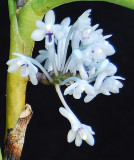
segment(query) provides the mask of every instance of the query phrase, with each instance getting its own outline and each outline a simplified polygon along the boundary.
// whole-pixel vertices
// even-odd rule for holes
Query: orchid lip
[[[46,33],[47,37],[48,35],[49,42],[52,42],[52,37],[53,33]]]

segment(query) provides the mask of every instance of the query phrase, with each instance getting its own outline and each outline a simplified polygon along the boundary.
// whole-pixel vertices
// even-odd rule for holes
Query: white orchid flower
[[[77,81],[69,86],[65,89],[64,94],[65,95],[69,94],[70,95],[74,95],[72,96],[76,99],[80,99],[81,98],[81,94],[85,91],[86,94],[91,94],[93,97],[95,95],[95,91],[94,87],[87,83],[89,82],[85,80],[77,80]]]
[[[95,82],[94,85],[95,89],[98,89],[101,85],[104,79],[109,76],[113,76],[116,72],[117,71],[117,67],[107,59],[104,59],[102,60],[97,63],[92,63],[89,67],[88,69],[87,67],[89,76],[89,81],[92,81],[93,78]]]
[[[117,71],[117,67],[112,63],[108,62],[108,63],[105,68],[101,70],[100,68],[101,72],[99,73],[98,74],[96,78],[95,83],[94,85],[95,89],[99,89],[102,84],[103,80],[107,77],[109,76],[113,76],[116,72]]]
[[[112,94],[111,93],[117,94],[118,92],[119,94],[119,89],[123,87],[123,84],[118,80],[125,80],[125,79],[119,76],[110,76],[112,77],[107,77],[102,83],[100,87],[100,88],[95,90],[95,94],[94,96],[90,94],[89,94],[84,98],[84,102],[87,103],[89,102],[99,94],[103,94],[108,96]]]
[[[55,15],[53,10],[51,10],[47,12],[44,19],[45,23],[39,20],[36,21],[36,27],[39,29],[34,30],[31,36],[32,39],[36,41],[40,41],[44,39],[46,36],[46,45],[52,45],[54,42],[54,35],[57,40],[58,38],[58,40],[63,38],[64,34],[61,30],[62,29],[61,25],[55,24]]]
[[[89,16],[91,12],[91,9],[89,9],[83,13],[78,19],[75,24],[76,24],[75,28],[73,32],[72,39],[72,50],[79,48],[79,44],[81,39],[81,32],[82,32],[84,28],[90,27],[91,23],[91,18],[90,20]]]
[[[61,108],[60,106],[59,111],[62,115],[68,119],[71,125],[71,129],[68,133],[67,140],[69,143],[73,142],[75,139],[75,145],[79,147],[80,145],[81,147],[82,141],[83,140],[85,140],[89,145],[93,146],[94,144],[94,139],[93,135],[95,135],[95,133],[93,132],[91,127],[87,125],[81,123],[73,112],[69,111],[62,107]]]
[[[102,61],[100,60],[107,58],[105,57],[110,56],[114,54],[115,52],[115,51],[114,47],[110,44],[109,43],[108,41],[103,40],[95,44],[91,47],[92,49],[92,56],[95,62],[97,62]]]
[[[85,58],[83,53],[78,49],[77,49],[72,52],[72,53],[70,62],[68,66],[68,71],[69,69],[71,73],[78,71],[79,71],[81,78],[86,80],[87,78],[88,80],[88,75],[84,67],[84,62]]]
[[[7,65],[9,65],[8,72],[10,73],[14,73],[18,71],[19,70],[21,70],[21,75],[22,77],[26,77],[28,76],[30,80],[33,85],[37,85],[38,83],[38,81],[36,75],[38,71],[38,69],[30,62],[29,58],[19,53],[11,53],[14,55],[18,56],[18,58],[15,58],[7,61]]]
[[[106,95],[110,95],[110,91],[112,93],[118,94],[116,93],[119,93],[119,89],[123,87],[123,84],[118,80],[125,80],[125,79],[119,76],[110,76],[112,77],[107,77],[104,81],[101,86],[98,90],[98,92],[102,93]]]
[[[100,39],[100,35],[102,38],[102,34],[97,31],[95,31],[96,29],[96,27],[97,29],[99,25],[97,24],[93,26],[94,27],[90,26],[86,27],[88,28],[85,27],[81,32],[81,37],[80,35],[81,39],[82,45],[90,45],[94,42],[92,41],[98,40],[99,37]]]

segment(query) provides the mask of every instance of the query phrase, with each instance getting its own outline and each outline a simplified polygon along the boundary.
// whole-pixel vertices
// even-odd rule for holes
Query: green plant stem
[[[8,73],[7,78],[7,92],[6,97],[7,95],[6,102],[7,107],[6,110],[6,130],[14,127],[18,119],[18,117],[23,109],[25,105],[25,95],[26,85],[27,79],[25,78],[21,78],[19,72],[12,74]],[[24,43],[19,35],[17,24],[17,20],[15,14],[12,18],[10,26],[10,59],[15,57],[12,54],[12,52],[18,52],[23,53],[24,51]]]
[[[0,160],[2,160],[1,147],[0,149]]]
[[[8,6],[10,6],[9,9],[9,15],[10,21],[12,18],[13,15],[14,17],[16,10],[16,4],[15,0],[8,0]]]
[[[17,16],[16,14],[16,9],[15,0],[9,0],[8,2],[9,6],[10,24],[10,53],[9,58],[11,59],[15,57],[11,53],[16,52],[24,54],[31,57],[34,44],[34,42],[31,38],[31,34],[32,32],[35,28],[35,20],[40,19],[44,16],[42,14],[42,17],[36,14],[35,13],[30,6],[30,5],[29,1],[22,11],[22,8],[20,12]],[[20,76],[20,72],[18,72],[12,74],[8,73],[7,78],[6,105],[6,136],[7,134],[7,129],[14,128],[14,126],[15,126],[19,116],[25,106],[25,101],[26,87],[28,78],[23,78]]]

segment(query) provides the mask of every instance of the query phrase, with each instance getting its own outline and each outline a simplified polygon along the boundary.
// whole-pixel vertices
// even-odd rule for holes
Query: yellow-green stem
[[[37,19],[41,19],[43,16],[36,15],[31,8],[29,3],[28,2],[25,8],[21,11],[20,11],[19,15],[16,15],[16,13],[13,8],[11,9],[10,10],[10,23],[11,21],[10,28],[10,53],[9,57],[10,59],[14,58],[14,55],[11,54],[14,52],[16,52],[24,54],[31,57],[34,44],[34,42],[31,38],[30,36],[32,32],[35,28],[35,22]],[[27,78],[23,78],[20,76],[20,72],[16,72],[18,73],[8,73],[7,78],[7,88],[6,97],[7,95],[6,102],[6,131],[7,133],[7,129],[14,128],[20,114],[24,108],[25,104]],[[11,0],[8,1],[10,1],[9,5],[12,4],[12,6],[16,7],[17,6],[13,5],[15,3],[11,3]]]
[[[7,78],[7,92],[6,97],[7,95],[6,102],[7,107],[6,110],[6,130],[14,127],[18,118],[18,117],[23,109],[25,105],[25,99],[26,85],[27,81],[26,78],[21,78],[19,72],[12,74],[8,73]],[[17,24],[17,20],[15,14],[12,18],[10,28],[10,59],[13,58],[12,52],[18,52],[23,53],[24,51],[24,43],[19,35]]]
[[[2,160],[1,147],[0,149],[0,160]]]

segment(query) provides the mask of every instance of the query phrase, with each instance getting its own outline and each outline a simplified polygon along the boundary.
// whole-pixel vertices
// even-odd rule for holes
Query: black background
[[[70,128],[69,122],[59,114],[58,108],[62,105],[55,91],[54,87],[50,86],[45,86],[41,84],[34,86],[30,83],[28,83],[26,103],[31,104],[34,114],[27,129],[26,138],[21,159],[26,160],[33,159],[31,160],[45,159],[54,160],[52,159],[66,160],[70,159],[85,160],[89,159],[94,160],[134,160],[134,134],[133,130],[134,126],[134,107],[133,102],[134,96],[133,92],[134,86],[134,55],[134,11],[123,7],[108,3],[98,2],[79,2],[68,4],[55,8],[56,20],[59,24],[63,18],[70,16],[73,24],[78,16],[82,14],[86,10],[90,8],[92,9],[92,25],[99,23],[100,27],[104,29],[104,35],[113,34],[113,36],[108,40],[116,47],[116,54],[109,58],[113,63],[117,65],[118,69],[117,75],[121,75],[126,78],[123,89],[121,89],[119,94],[109,96],[99,95],[94,100],[87,104],[83,103],[83,99],[79,100],[75,100],[72,96],[65,96],[68,103],[79,118],[83,123],[91,125],[93,129],[96,133],[95,138],[95,144],[92,148],[84,142],[80,148],[76,147],[73,143],[69,144],[66,139],[67,134]],[[9,45],[9,19],[8,14],[7,1],[0,0],[0,52],[1,56],[0,59],[0,142],[2,146],[4,136],[5,126],[5,118],[6,72],[7,68],[6,63],[8,59]],[[43,49],[44,42],[38,42],[35,47],[34,56],[36,56],[38,49]]]

